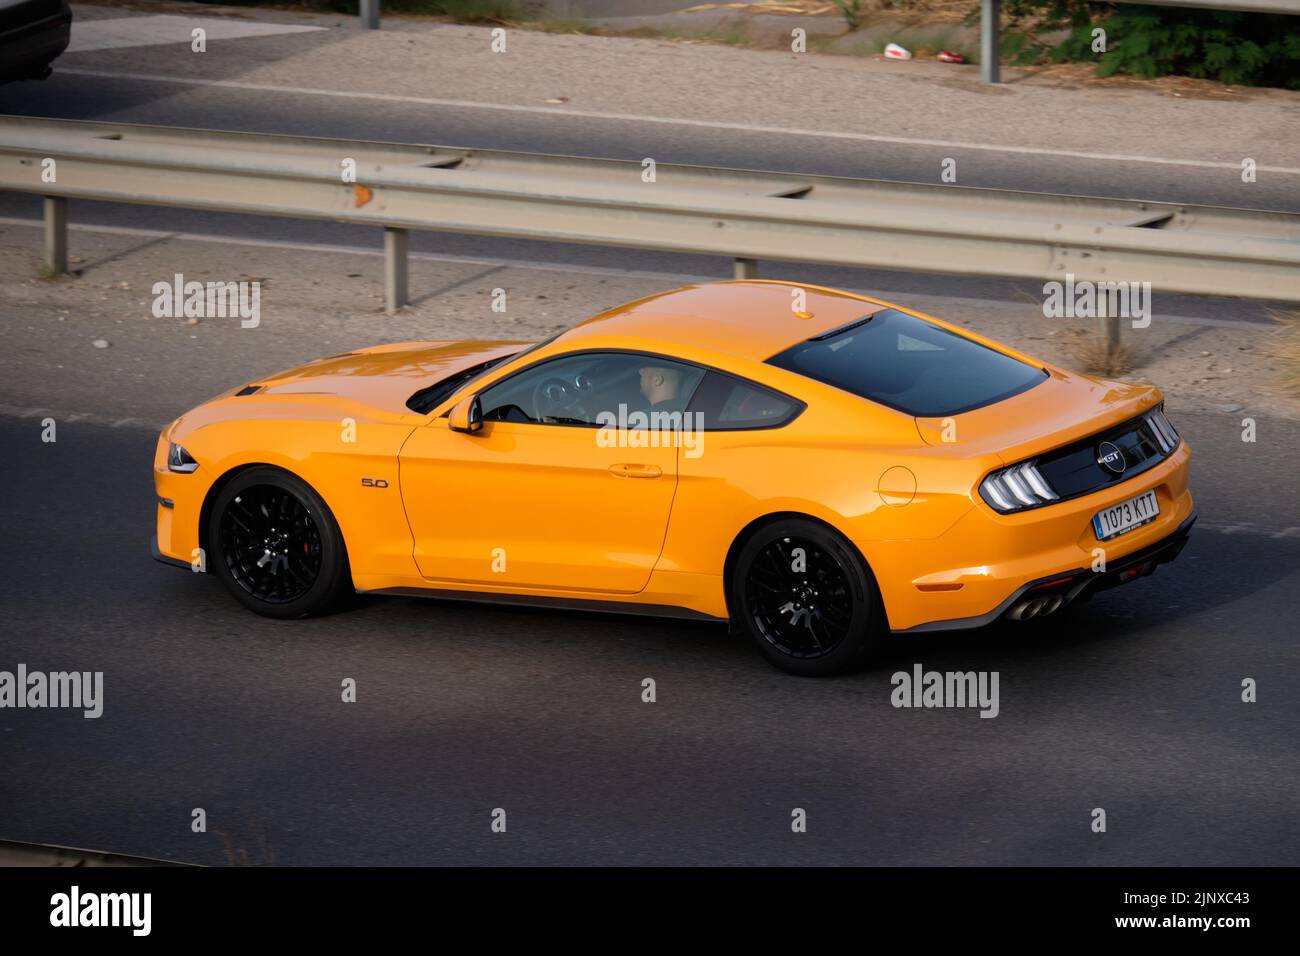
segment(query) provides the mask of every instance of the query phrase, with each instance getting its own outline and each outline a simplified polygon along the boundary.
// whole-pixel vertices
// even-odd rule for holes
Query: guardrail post
[[[1112,357],[1118,352],[1120,345],[1120,316],[1108,314],[1107,302],[1104,294],[1098,294],[1098,311],[1099,333],[1107,356]]]
[[[987,83],[1000,83],[1000,64],[999,60],[1000,46],[1000,0],[981,0],[981,70],[982,80]]]
[[[362,29],[380,29],[380,0],[360,0],[359,11]]]
[[[44,201],[44,254],[43,267],[49,275],[62,275],[68,271],[67,237],[67,197],[45,196]]]
[[[385,227],[384,232],[385,266],[385,290],[386,310],[391,313],[408,304],[409,300],[408,266],[409,232],[405,229]]]
[[[747,279],[753,279],[758,277],[757,260],[749,258],[735,258],[733,264],[733,272],[734,278],[738,280]]]

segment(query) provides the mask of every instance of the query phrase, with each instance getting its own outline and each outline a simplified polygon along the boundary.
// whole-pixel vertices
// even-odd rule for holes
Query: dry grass
[[[1129,347],[1121,343],[1115,349],[1110,349],[1106,341],[1096,334],[1085,334],[1072,344],[1072,355],[1079,368],[1084,372],[1108,378],[1115,378],[1131,372],[1137,365],[1135,354]]]
[[[1269,309],[1270,315],[1281,324],[1275,345],[1269,351],[1276,361],[1279,383],[1286,394],[1293,398],[1300,398],[1300,310],[1283,311]]]
[[[839,4],[833,0],[757,0],[757,2],[724,2],[702,3],[686,8],[686,12],[726,10],[754,15],[821,16],[844,17]],[[951,20],[962,20],[970,13],[974,0],[860,0],[858,6],[860,15],[865,18],[882,13],[915,13]]]
[[[1267,92],[1266,88],[1231,86],[1217,81],[1176,75],[1148,78],[1127,74],[1117,74],[1107,77],[1097,77],[1095,63],[1056,63],[1017,67],[1030,73],[1042,84],[1068,89],[1095,88],[1118,90],[1148,90],[1164,96],[1188,99],[1247,101]]]

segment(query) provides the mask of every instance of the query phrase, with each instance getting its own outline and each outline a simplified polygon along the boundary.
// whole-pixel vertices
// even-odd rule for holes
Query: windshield
[[[769,363],[918,417],[943,417],[965,412],[1009,398],[1045,380],[1045,371],[923,320],[889,308],[874,315],[795,346],[769,359]]]
[[[471,367],[442,380],[415,393],[407,402],[407,407],[419,413],[426,414],[468,382],[485,372],[507,360],[516,357],[508,354]]]
[[[436,407],[457,391],[488,371],[505,362],[523,357],[553,342],[568,330],[564,329],[548,337],[529,346],[521,351],[478,364],[418,391],[407,400],[407,407],[421,414],[426,414]]]

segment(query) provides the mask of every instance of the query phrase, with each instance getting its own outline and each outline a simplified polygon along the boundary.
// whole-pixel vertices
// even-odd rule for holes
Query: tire
[[[743,546],[732,567],[729,588],[734,623],[753,638],[766,658],[779,669],[801,676],[827,676],[852,671],[879,654],[888,632],[879,591],[870,570],[845,538],[823,525],[806,519],[782,519],[759,529]]]
[[[305,482],[282,469],[259,465],[237,474],[218,494],[209,511],[207,542],[208,565],[241,604],[260,615],[281,619],[295,619],[330,611],[353,591],[345,544],[335,519],[323,499]]]

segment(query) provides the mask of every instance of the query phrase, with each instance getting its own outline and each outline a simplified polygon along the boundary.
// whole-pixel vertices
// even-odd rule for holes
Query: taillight
[[[1059,498],[1036,467],[1034,462],[1026,462],[990,473],[980,485],[980,494],[988,504],[999,512],[1008,513],[1049,504]]]

